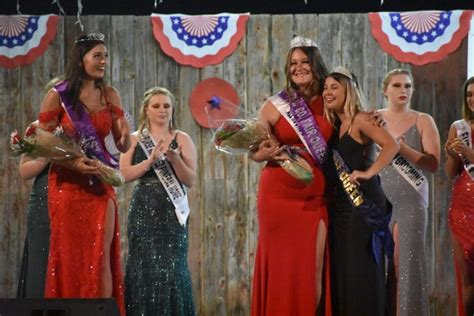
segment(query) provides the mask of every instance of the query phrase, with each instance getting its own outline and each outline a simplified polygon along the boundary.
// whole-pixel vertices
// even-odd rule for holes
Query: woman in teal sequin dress
[[[48,260],[50,232],[47,199],[49,161],[44,158],[35,158],[25,155],[21,158],[19,169],[21,178],[27,180],[34,178],[27,209],[27,232],[21,269],[17,297],[20,298],[44,298],[45,278]]]
[[[129,248],[125,279],[127,315],[195,315],[190,274],[187,261],[188,245],[188,237],[187,226],[181,225],[175,212],[175,207],[152,167],[157,159],[167,159],[182,186],[191,187],[195,181],[197,163],[195,146],[187,134],[174,128],[173,120],[174,106],[174,96],[165,88],[155,87],[145,92],[140,113],[138,132],[132,134],[132,145],[129,151],[122,155],[120,159],[121,170],[127,182],[136,180],[129,211],[128,224],[128,236]],[[148,158],[138,141],[138,136],[147,131],[157,143]]]

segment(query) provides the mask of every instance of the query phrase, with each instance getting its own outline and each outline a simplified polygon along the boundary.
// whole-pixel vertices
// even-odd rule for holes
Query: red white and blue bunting
[[[179,14],[164,15],[152,14],[151,19],[154,37],[159,43],[163,51],[177,62],[184,65],[188,65],[199,68],[214,64],[219,64],[223,59],[232,54],[245,34],[246,28],[246,24],[249,18],[249,14],[237,14],[221,13],[223,14],[194,16]]]
[[[13,68],[21,65],[30,64],[38,57],[42,55],[47,49],[50,43],[55,38],[59,16],[55,15],[32,16],[24,15],[20,15],[6,16],[0,16],[0,67]]]
[[[369,19],[371,23],[371,30],[374,37],[378,42],[382,49],[399,61],[419,65],[440,61],[448,55],[457,49],[469,31],[471,15],[471,11],[454,10],[452,11],[427,11],[405,12],[391,12],[369,13]]]

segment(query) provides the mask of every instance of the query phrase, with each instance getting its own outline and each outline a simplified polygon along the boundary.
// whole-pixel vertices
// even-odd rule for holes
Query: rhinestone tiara
[[[353,76],[350,71],[346,68],[342,66],[337,66],[333,71],[333,73],[337,73],[341,74],[345,76],[351,80],[355,79],[353,77]]]
[[[104,41],[105,37],[106,36],[102,33],[91,33],[87,35],[86,36],[86,37],[76,40],[75,43],[77,43],[87,41]]]
[[[300,36],[297,36],[292,39],[290,44],[290,48],[303,47],[318,47],[317,43],[314,40]]]

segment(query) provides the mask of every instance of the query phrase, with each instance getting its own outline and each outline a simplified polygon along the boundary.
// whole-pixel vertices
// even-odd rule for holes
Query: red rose
[[[27,129],[25,133],[25,136],[28,137],[34,134],[35,134],[37,126],[33,124],[31,124]]]
[[[14,145],[19,144],[21,141],[21,137],[16,130],[13,133],[12,131],[11,138],[11,144]]]

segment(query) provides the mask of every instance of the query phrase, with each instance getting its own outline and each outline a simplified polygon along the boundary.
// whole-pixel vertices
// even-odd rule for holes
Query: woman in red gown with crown
[[[463,88],[462,119],[454,122],[451,126],[445,148],[447,155],[445,166],[445,170],[448,177],[454,180],[448,218],[448,223],[452,234],[451,238],[454,250],[458,300],[458,316],[473,315],[474,311],[474,193],[474,152],[473,147],[474,137],[474,76],[465,81]]]
[[[324,140],[329,140],[333,128],[323,116],[322,87],[327,71],[315,41],[297,36],[292,41],[285,69],[287,80],[287,88],[278,94],[269,98],[260,111],[259,119],[274,136],[270,140],[262,142],[258,150],[250,155],[254,161],[268,161],[260,176],[257,206],[258,210],[259,230],[253,285],[252,315],[331,315],[329,276],[329,258],[327,248],[328,214],[324,197],[325,181],[323,172],[317,160],[305,134],[296,132],[302,123],[291,124],[291,117],[294,109],[292,96],[298,96],[298,107],[303,106],[303,111],[309,110],[309,114]],[[313,169],[314,180],[308,185],[293,177],[278,165],[278,161],[288,157],[284,151],[291,147],[301,154]]]
[[[118,92],[113,88],[104,84],[103,79],[108,59],[108,53],[101,33],[78,36],[74,44],[64,80],[50,90],[45,98],[39,115],[40,127],[50,131],[60,126],[68,136],[83,144],[87,157],[53,162],[50,170],[48,184],[49,213],[51,225],[50,247],[45,294],[46,298],[100,298],[115,297],[121,313],[124,316],[124,294],[120,256],[120,244],[117,207],[114,188],[98,179],[97,159],[113,167],[112,158],[105,148],[104,138],[112,131],[117,148],[124,153],[130,146],[129,129],[124,117]]]

